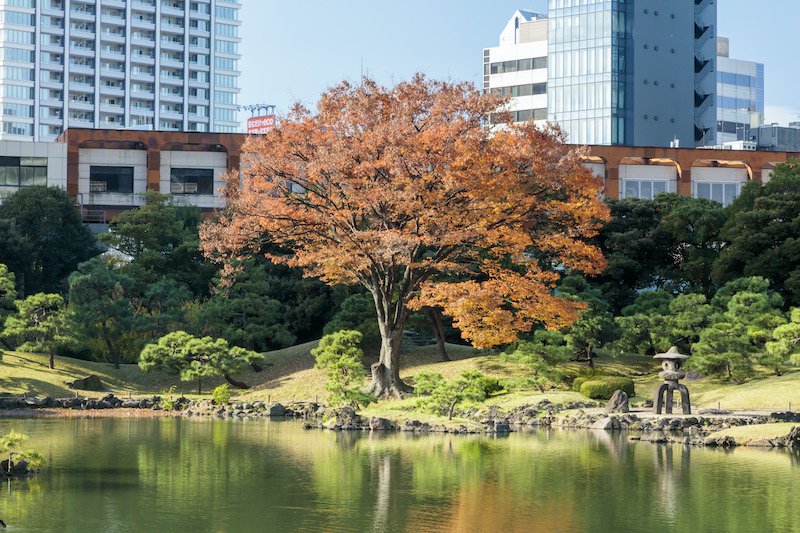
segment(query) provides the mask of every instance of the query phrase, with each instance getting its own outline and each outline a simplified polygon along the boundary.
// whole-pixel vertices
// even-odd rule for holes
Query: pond
[[[628,442],[624,435],[601,432],[538,431],[504,437],[310,432],[295,422],[165,419],[62,419],[0,420],[0,431],[16,430],[30,435],[29,444],[44,454],[49,463],[35,480],[9,482],[0,496],[0,516],[14,532],[194,532],[307,531],[509,532],[634,532],[713,532],[798,531],[800,517],[800,456],[796,453],[749,449],[730,451]]]

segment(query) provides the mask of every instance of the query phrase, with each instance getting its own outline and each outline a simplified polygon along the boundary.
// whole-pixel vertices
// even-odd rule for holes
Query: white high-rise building
[[[237,110],[239,87],[239,15],[241,3],[235,0],[0,0],[0,139],[46,141],[52,140],[68,127],[189,131],[237,132],[240,127]]]
[[[521,122],[533,119],[539,121],[547,121],[548,41],[548,21],[546,16],[527,10],[517,10],[500,35],[498,47],[484,49],[484,89],[495,95],[511,97],[507,109],[514,121]]]
[[[717,38],[717,144],[721,144],[743,140],[753,140],[749,134],[752,129],[756,129],[764,124],[764,64],[732,58],[729,53],[729,39],[722,37]]]

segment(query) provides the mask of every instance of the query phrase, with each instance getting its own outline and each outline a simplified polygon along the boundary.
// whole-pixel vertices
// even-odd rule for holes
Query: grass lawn
[[[772,424],[764,424],[734,427],[710,434],[708,438],[716,438],[730,436],[734,438],[738,444],[745,445],[751,442],[767,439],[774,439],[787,436],[792,428],[799,425],[796,423],[776,423]]]
[[[98,375],[109,391],[120,397],[126,396],[161,395],[167,392],[170,387],[177,384],[176,392],[195,393],[196,383],[181,383],[174,377],[159,372],[144,374],[137,365],[121,365],[121,369],[114,369],[111,364],[56,357],[54,370],[48,369],[48,357],[44,355],[14,352],[5,352],[0,363],[0,392],[7,392],[14,395],[67,397],[74,396],[76,391],[68,387],[67,383],[92,374]],[[101,394],[84,391],[77,391],[83,396],[97,396]],[[208,391],[219,379],[204,385],[204,391]]]
[[[118,370],[108,364],[56,357],[56,370],[48,370],[46,355],[9,352],[0,360],[0,391],[20,395],[48,395],[58,397],[74,396],[75,391],[67,387],[66,383],[91,374],[99,375],[110,391],[119,396],[165,394],[174,385],[176,394],[194,395],[197,383],[181,383],[177,377],[159,373],[144,374],[136,365],[124,365]],[[314,360],[310,353],[317,343],[311,342],[265,354],[268,364],[263,372],[244,372],[234,377],[251,385],[252,389],[237,392],[241,399],[273,401],[312,400],[323,401],[327,396],[324,375],[313,368]],[[800,369],[794,369],[780,377],[772,376],[763,369],[756,379],[740,385],[730,384],[711,377],[687,382],[695,408],[787,410],[791,401],[793,411],[800,409]],[[439,372],[447,378],[456,378],[462,371],[475,369],[486,375],[508,379],[523,378],[526,374],[525,369],[517,364],[504,363],[494,352],[475,349],[467,346],[447,345],[452,361],[444,362],[440,360],[435,346],[414,348],[403,354],[401,376],[408,380],[421,371]],[[637,397],[650,398],[658,383],[658,366],[651,358],[629,356],[616,358],[602,357],[596,361],[597,370],[604,373],[629,376],[636,381]],[[511,393],[493,397],[485,402],[507,410],[546,399],[557,404],[586,400],[581,395],[564,390],[541,393],[535,390],[516,390]],[[401,401],[388,401],[369,408],[366,412],[375,416],[390,414],[399,419],[413,407],[413,399]],[[565,374],[574,376],[586,368],[576,363],[568,363],[560,369]],[[203,391],[206,395],[224,379],[204,380]],[[85,396],[97,396],[97,393],[80,392]],[[416,412],[412,418],[422,420]]]

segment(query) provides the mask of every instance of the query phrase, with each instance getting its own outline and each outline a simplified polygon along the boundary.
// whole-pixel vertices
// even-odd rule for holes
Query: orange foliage
[[[488,129],[483,120],[504,101],[476,90],[470,85],[430,81],[420,75],[389,90],[366,78],[360,86],[344,82],[322,95],[316,115],[299,105],[267,136],[249,138],[244,150],[242,177],[232,175],[228,189],[228,206],[217,221],[204,224],[201,234],[205,252],[211,257],[227,257],[260,248],[267,240],[289,251],[269,258],[298,268],[329,283],[360,283],[377,296],[379,321],[390,331],[402,327],[409,309],[424,305],[441,306],[467,338],[482,347],[514,341],[516,333],[542,323],[553,329],[573,322],[581,305],[552,294],[558,276],[553,270],[571,269],[594,275],[606,266],[600,251],[586,242],[609,216],[598,196],[600,183],[579,162],[584,150],[565,145],[559,130],[525,125]]]

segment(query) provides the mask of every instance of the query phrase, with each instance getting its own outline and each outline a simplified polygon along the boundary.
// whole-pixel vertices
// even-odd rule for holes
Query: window
[[[237,122],[237,113],[235,109],[214,108],[214,119],[220,121],[233,122]]]
[[[646,200],[651,200],[660,193],[668,192],[668,181],[664,180],[636,180],[624,179],[622,187],[622,198],[636,198]]]
[[[34,34],[32,32],[17,30],[5,29],[0,32],[0,39],[4,44],[8,43],[21,44],[34,44],[35,42]]]
[[[29,105],[10,103],[3,103],[2,106],[2,114],[8,116],[13,116],[31,118],[33,117],[33,107]]]
[[[220,23],[216,23],[216,35],[226,37],[238,37],[238,26],[228,24]]]
[[[178,194],[213,195],[213,169],[171,168],[171,183],[170,190],[171,194]]]
[[[215,12],[218,19],[234,20],[238,20],[237,14],[238,10],[234,8],[225,7],[217,6]]]
[[[215,91],[215,103],[227,104],[236,105],[236,93],[224,91]]]
[[[238,54],[238,46],[236,42],[220,40],[215,40],[215,47],[216,51],[224,53],[233,54]],[[206,43],[206,49],[208,46]]]
[[[2,124],[2,132],[12,135],[23,136],[29,137],[33,135],[33,124],[27,123],[12,122],[8,122],[4,121]]]
[[[219,74],[215,74],[215,84],[220,87],[235,88],[237,87],[237,77],[235,76]]]
[[[229,70],[233,71],[237,70],[237,61],[234,59],[223,57],[215,57],[215,64],[217,69]]]
[[[16,187],[43,186],[47,186],[47,158],[0,157],[0,187]]]
[[[90,166],[90,192],[95,193],[133,193],[133,181],[134,167],[95,166]]]
[[[0,57],[5,60],[28,63],[34,62],[35,54],[33,50],[27,50],[3,46],[0,50]]]
[[[722,204],[723,206],[727,206],[731,204],[735,198],[739,195],[741,187],[741,183],[735,182],[696,182],[694,185],[694,196],[697,198],[712,200]]]

